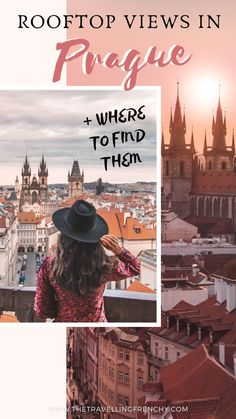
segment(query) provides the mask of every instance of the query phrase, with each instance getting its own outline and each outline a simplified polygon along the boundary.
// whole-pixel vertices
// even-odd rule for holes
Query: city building
[[[44,157],[42,156],[38,173],[38,178],[35,173],[31,179],[31,170],[29,162],[26,155],[21,175],[22,176],[22,180],[20,196],[20,211],[26,203],[33,209],[32,207],[35,203],[39,204],[47,200],[48,192],[48,171]],[[16,180],[16,188],[18,188],[18,183]]]
[[[17,226],[17,222],[16,211],[12,204],[5,202],[7,203],[0,203],[0,286],[7,286],[15,284],[15,279],[17,268],[17,253],[18,245]]]
[[[230,373],[218,362],[205,345],[200,345],[197,349],[187,354],[182,358],[170,365],[164,366],[160,371],[160,376],[157,383],[149,383],[145,386],[146,394],[144,398],[140,400],[142,405],[150,408],[153,407],[155,412],[145,415],[142,413],[137,414],[137,419],[154,419],[157,417],[165,417],[174,418],[193,417],[197,419],[217,418],[222,419],[234,417],[236,410],[236,379],[234,375]]]
[[[18,227],[17,225],[18,232],[18,252],[32,252],[41,251],[45,252],[48,247],[48,235],[44,216],[38,216],[32,211],[30,212],[18,212]]]
[[[162,242],[169,241],[177,241],[181,239],[188,242],[198,235],[198,228],[192,224],[178,217],[173,211],[169,210],[162,210],[161,217],[161,238]]]
[[[167,209],[171,208],[174,212],[182,218],[190,214],[190,201],[189,197],[192,190],[192,184],[194,172],[196,167],[195,150],[193,132],[189,143],[186,143],[185,139],[186,129],[186,124],[185,113],[182,117],[179,95],[179,84],[178,82],[177,93],[177,98],[173,117],[171,112],[169,128],[170,138],[169,144],[165,144],[164,135],[162,137],[163,178],[163,194],[162,192],[163,209]]]
[[[69,170],[68,175],[68,194],[69,198],[78,197],[82,195],[83,193],[84,172],[83,170],[81,174],[79,165],[78,160],[74,160],[71,172]]]
[[[190,216],[194,216],[194,225],[203,224],[205,216],[205,230],[210,229],[209,224],[214,217],[214,225],[211,231],[207,231],[204,233],[212,235],[213,231],[218,235],[226,234],[235,238],[236,224],[235,202],[236,196],[235,155],[235,146],[234,133],[232,137],[231,145],[227,145],[226,140],[227,127],[226,126],[226,117],[223,118],[222,108],[220,98],[218,102],[216,117],[213,116],[212,127],[212,146],[207,146],[207,138],[205,133],[204,151],[202,156],[197,155],[195,150],[193,133],[189,144],[186,143],[186,122],[185,115],[182,116],[181,111],[178,86],[174,117],[174,119],[171,114],[169,130],[170,134],[170,142],[166,144],[163,136],[162,145],[163,171],[163,182],[162,199],[163,209],[172,209],[179,217],[184,218]],[[217,218],[220,225],[216,228]],[[232,231],[229,226],[232,219]],[[192,222],[192,218],[188,218],[188,222]],[[222,218],[226,224],[223,226]],[[201,216],[201,220],[197,219]]]
[[[99,358],[98,381],[98,398],[101,406],[137,406],[138,399],[144,395],[143,387],[149,376],[147,359],[148,343],[144,336],[140,337],[139,331],[130,333],[129,328],[117,329],[108,329],[99,335]],[[120,414],[113,413],[114,419],[119,418],[129,418],[134,416],[127,412]]]

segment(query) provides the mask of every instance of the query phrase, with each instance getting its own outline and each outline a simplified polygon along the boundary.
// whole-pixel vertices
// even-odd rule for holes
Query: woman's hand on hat
[[[117,237],[114,236],[109,234],[110,235],[105,235],[101,238],[101,242],[104,247],[108,250],[112,251],[113,253],[117,255],[121,253],[123,250],[123,248],[119,245],[119,241],[118,241]]]

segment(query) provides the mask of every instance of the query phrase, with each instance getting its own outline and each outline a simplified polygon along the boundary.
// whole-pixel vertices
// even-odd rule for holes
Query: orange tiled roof
[[[88,194],[84,193],[83,194],[70,198],[67,199],[60,204],[60,207],[63,208],[71,207],[78,199],[82,200],[80,199],[86,200],[88,198]]]
[[[152,228],[150,229],[145,228],[144,224],[142,223],[138,223],[136,219],[134,218],[129,217],[126,219],[126,223],[124,227],[123,225],[123,237],[124,239],[133,240],[133,239],[140,240],[156,239],[156,230]]]
[[[16,317],[16,316],[4,314],[0,315],[0,323],[7,322],[19,322]]]
[[[171,403],[175,402],[190,401],[194,402],[198,401],[198,410],[201,402],[207,399],[212,400],[218,397],[217,410],[217,418],[221,419],[231,417],[233,412],[236,413],[236,380],[234,376],[229,373],[220,365],[215,361],[214,357],[210,356],[205,346],[203,344],[176,362],[161,369],[161,381],[163,385],[163,399],[168,399]],[[196,416],[200,418],[202,416]],[[203,415],[202,417],[207,417]]]
[[[112,234],[117,237],[120,238],[122,237],[122,229],[124,221],[124,213],[121,213],[117,211],[109,211],[102,209],[98,209],[97,212],[107,223],[109,227],[109,233]]]
[[[25,224],[23,223],[32,224],[39,224],[43,218],[42,216],[36,217],[35,213],[32,211],[28,212],[19,212],[18,215],[18,220],[20,224]]]
[[[154,293],[155,295],[155,291],[153,290],[147,286],[143,284],[136,280],[134,280],[131,285],[127,288],[127,291],[140,292],[150,293]]]
[[[236,192],[236,177],[233,171],[223,170],[225,171],[209,171],[203,172],[199,171],[196,175],[193,185],[193,194],[208,194],[215,195],[213,194],[228,195]]]
[[[97,213],[104,218],[107,223],[109,227],[109,232],[119,238],[130,240],[152,240],[156,239],[156,229],[147,229],[143,224],[138,222],[135,218],[128,217],[124,225],[124,213],[119,211],[112,211],[114,210],[109,211],[102,209],[97,209]]]

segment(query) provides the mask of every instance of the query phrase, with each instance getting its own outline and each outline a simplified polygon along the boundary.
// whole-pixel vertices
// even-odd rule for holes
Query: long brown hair
[[[58,240],[58,245],[56,255],[54,259],[52,273],[55,281],[63,288],[70,291],[75,294],[80,295],[88,295],[97,288],[104,282],[104,277],[110,272],[112,263],[111,258],[107,256],[100,242],[98,243],[85,243],[79,242],[61,233]]]

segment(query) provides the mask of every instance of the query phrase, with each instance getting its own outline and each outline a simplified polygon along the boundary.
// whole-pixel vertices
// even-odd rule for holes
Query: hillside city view
[[[46,156],[42,155],[39,161],[38,176],[33,174],[29,157],[26,155],[22,165],[21,175],[16,175],[15,186],[1,185],[0,190],[0,288],[12,287],[23,288],[35,287],[37,274],[40,268],[43,258],[48,254],[53,254],[56,248],[59,233],[52,222],[52,215],[57,209],[69,207],[78,199],[83,199],[93,204],[98,212],[108,223],[110,233],[119,238],[120,244],[129,250],[140,259],[142,266],[140,277],[109,283],[107,287],[114,291],[128,291],[130,296],[137,292],[141,295],[145,294],[150,301],[155,302],[156,282],[155,284],[156,272],[155,268],[156,262],[155,250],[156,246],[156,205],[155,182],[144,182],[117,184],[103,184],[101,177],[96,182],[84,183],[86,174],[80,167],[78,160],[73,161],[65,184],[50,184],[50,168],[47,167]],[[15,314],[11,317],[5,313],[1,321],[16,320]]]

